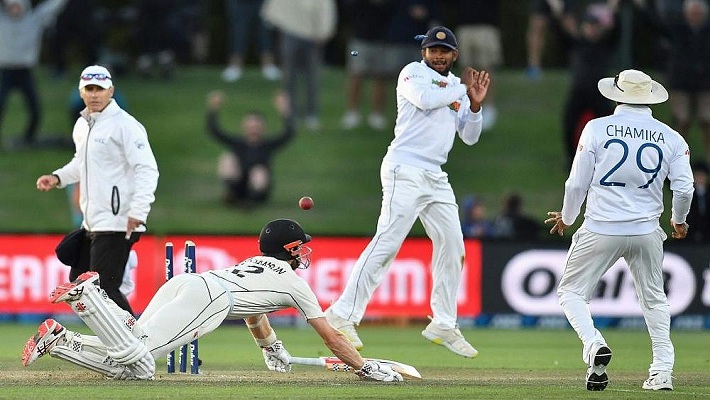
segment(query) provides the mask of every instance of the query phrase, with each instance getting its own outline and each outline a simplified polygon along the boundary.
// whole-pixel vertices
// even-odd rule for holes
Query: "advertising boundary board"
[[[459,294],[458,312],[463,325],[568,327],[554,294],[567,250],[565,243],[537,242],[512,242],[467,240],[463,279]],[[48,303],[48,293],[67,278],[68,268],[55,259],[54,250],[62,235],[0,235],[0,314],[7,316],[26,314],[67,314],[72,312],[66,305]],[[197,244],[197,272],[230,266],[245,258],[256,254],[258,247],[256,236],[173,235],[162,237],[144,235],[134,247],[138,254],[139,266],[132,272],[137,289],[128,297],[137,313],[142,312],[153,294],[164,281],[164,244],[169,240],[175,245],[176,274],[181,272],[184,242],[190,240]],[[429,298],[431,287],[431,242],[426,238],[408,238],[405,242],[367,309],[366,319],[389,318],[423,319],[430,315]],[[710,247],[686,243],[681,244],[668,241],[666,245],[664,272],[674,325],[690,328],[710,328]],[[359,254],[369,242],[369,238],[349,237],[316,237],[309,245],[314,249],[311,269],[297,271],[312,286],[324,309],[339,295]],[[591,304],[595,317],[599,323],[632,328],[644,327],[628,270],[622,259],[605,275]],[[281,314],[289,317],[297,315],[292,311]]]

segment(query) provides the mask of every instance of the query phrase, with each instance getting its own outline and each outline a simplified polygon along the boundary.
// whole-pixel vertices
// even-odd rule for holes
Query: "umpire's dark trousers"
[[[99,273],[100,286],[107,294],[118,306],[134,315],[131,307],[125,296],[119,290],[122,282],[124,273],[132,245],[139,240],[141,233],[133,232],[130,240],[126,240],[125,236],[125,232],[91,232],[89,236],[91,240],[90,257],[90,270],[95,271]],[[83,271],[78,271],[72,268],[72,275],[69,280],[74,280]]]

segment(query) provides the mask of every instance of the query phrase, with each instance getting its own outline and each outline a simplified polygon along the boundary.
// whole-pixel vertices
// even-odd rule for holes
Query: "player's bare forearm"
[[[276,340],[276,336],[266,315],[260,314],[261,315],[244,318],[246,324],[255,340],[260,347],[264,347],[270,345]]]
[[[311,325],[321,337],[326,345],[334,355],[347,364],[357,370],[361,369],[364,364],[363,358],[348,339],[344,335],[329,324],[325,318],[316,318],[308,321]]]

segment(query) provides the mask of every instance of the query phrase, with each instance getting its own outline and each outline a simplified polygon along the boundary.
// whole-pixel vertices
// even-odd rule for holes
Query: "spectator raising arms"
[[[242,124],[243,136],[228,134],[219,127],[218,120],[218,114],[221,109],[226,98],[223,92],[216,91],[208,94],[207,105],[206,128],[209,134],[230,149],[221,155],[218,167],[218,175],[224,181],[225,187],[224,204],[247,207],[266,202],[271,192],[272,182],[271,160],[275,152],[281,148],[293,138],[295,131],[288,97],[283,93],[279,93],[275,96],[274,103],[276,109],[283,120],[283,129],[281,133],[273,136],[265,137],[266,129],[266,120],[264,115],[257,111],[250,111],[243,117]]]
[[[38,130],[41,119],[41,112],[39,99],[33,74],[33,70],[38,64],[43,35],[44,31],[54,23],[56,18],[66,3],[66,0],[47,0],[33,9],[29,0],[4,0],[0,9],[0,127],[2,124],[7,100],[11,90],[16,89],[20,91],[25,98],[29,113],[28,122],[21,138],[14,147],[26,147],[36,144]]]

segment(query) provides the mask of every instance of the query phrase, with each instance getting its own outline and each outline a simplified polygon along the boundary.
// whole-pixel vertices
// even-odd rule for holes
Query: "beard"
[[[428,60],[424,59],[425,63],[428,67],[432,69],[439,74],[446,77],[449,73],[451,69],[451,65],[447,66],[444,71],[440,71],[429,61]]]

